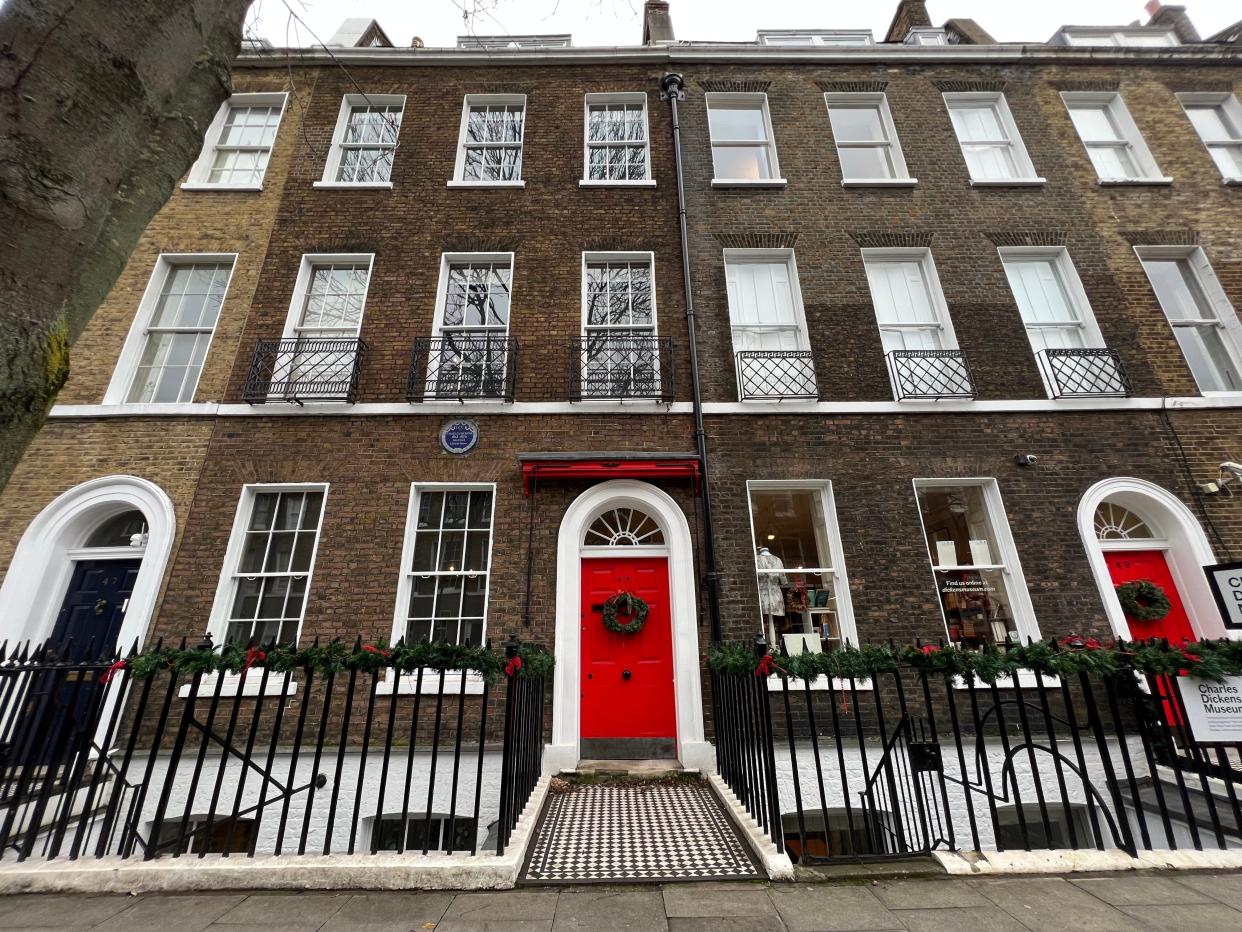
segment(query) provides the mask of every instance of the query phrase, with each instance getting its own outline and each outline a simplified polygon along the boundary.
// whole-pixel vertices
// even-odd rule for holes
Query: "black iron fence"
[[[519,345],[516,340],[506,337],[470,334],[431,338],[416,338],[407,381],[407,399],[412,402],[443,400],[490,399],[513,400],[517,374]]]
[[[1076,349],[1046,349],[1037,354],[1041,370],[1048,385],[1052,397],[1124,397],[1131,394],[1131,382],[1116,350],[1104,348],[1080,348]]]
[[[403,852],[502,853],[541,773],[545,676],[513,670],[489,677],[462,669],[422,668],[396,673],[376,660],[375,647],[356,644],[327,665],[315,661],[278,670],[260,663],[241,673],[161,667],[140,676],[132,657],[128,668],[110,656],[83,660],[69,649],[24,649],[0,661],[0,858],[153,858],[169,856]],[[511,658],[519,649],[512,640],[505,650]]]
[[[810,351],[790,351],[739,351],[736,355],[736,363],[739,394],[742,400],[818,399],[818,392],[812,355]]]
[[[674,386],[671,338],[613,335],[605,333],[571,339],[569,361],[569,399],[574,400],[605,399],[656,399],[667,403],[672,401]]]
[[[895,350],[887,354],[890,375],[897,400],[927,400],[957,398],[973,398],[976,392],[973,377],[964,354],[958,350]]]
[[[261,340],[256,345],[243,389],[243,401],[253,404],[282,401],[296,403],[332,401],[354,403],[357,398],[359,374],[368,349],[366,343],[360,339],[308,338]]]
[[[719,774],[774,843],[796,861],[900,857],[937,850],[1093,849],[1193,849],[1242,847],[1242,744],[1196,742],[1175,676],[1078,674],[1056,677],[1025,675],[992,684],[905,667],[860,678],[801,680],[785,675],[777,658],[770,676],[714,670],[711,676]]]

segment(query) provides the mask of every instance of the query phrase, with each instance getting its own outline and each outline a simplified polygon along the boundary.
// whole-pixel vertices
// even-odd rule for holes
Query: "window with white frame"
[[[844,182],[884,180],[912,180],[909,176],[885,93],[829,93],[825,94],[832,131]]]
[[[999,183],[1019,181],[1038,182],[1039,178],[1031,161],[1003,94],[996,92],[956,92],[943,94],[947,109],[973,183]]]
[[[1220,285],[1205,253],[1201,248],[1170,247],[1139,247],[1138,252],[1148,278],[1199,388],[1204,393],[1242,391],[1242,323]]]
[[[990,480],[915,480],[915,490],[933,573],[950,641],[962,647],[979,649],[991,645],[1019,642],[1039,636],[996,483]]]
[[[762,30],[757,33],[758,44],[773,46],[820,46],[824,47],[865,46],[872,45],[874,40],[870,30],[814,30],[810,31]]]
[[[212,625],[228,644],[297,644],[314,565],[327,489],[326,485],[256,486],[244,488],[229,545],[225,574],[217,598],[219,625]]]
[[[766,93],[711,92],[706,95],[715,181],[751,182],[779,180],[779,170]]]
[[[287,97],[284,93],[235,94],[222,104],[207,132],[204,148],[192,168],[185,187],[207,187],[257,189],[262,185]]]
[[[429,641],[481,646],[485,638],[492,538],[494,485],[445,486],[439,485],[416,485],[412,488],[403,573],[398,596],[398,625],[393,637],[411,643]]]
[[[405,99],[404,95],[380,95],[350,94],[343,98],[331,148],[321,185],[388,185],[391,179],[393,160],[398,144]]]
[[[1165,181],[1119,93],[1063,92],[1062,96],[1074,126],[1085,148],[1101,182],[1152,181]]]
[[[658,351],[656,341],[656,308],[654,290],[653,253],[585,253],[583,311],[584,343],[581,364],[582,393],[584,397],[648,396],[659,393],[660,377]]]
[[[902,42],[907,45],[928,46],[946,46],[950,44],[947,31],[943,28],[927,27],[912,27]]]
[[[319,339],[348,339],[357,337],[361,326],[372,262],[371,255],[305,255],[303,261],[298,284],[295,288],[294,310],[289,319],[286,335],[304,340]]]
[[[406,815],[396,813],[371,820],[374,835],[372,847],[380,851],[427,852],[470,852],[478,846],[477,820],[473,816],[461,815],[410,813]]]
[[[1089,303],[1067,251],[1061,247],[1034,250],[1000,249],[1000,255],[1005,272],[1033,349],[1037,353],[1049,349],[1076,349],[1103,345]]]
[[[646,93],[586,94],[585,101],[584,180],[588,182],[607,183],[638,182],[651,179]]]
[[[1099,29],[1078,27],[1059,30],[1058,36],[1062,38],[1065,44],[1072,46],[1151,47],[1168,47],[1180,45],[1180,41],[1174,31],[1159,28]]]
[[[1242,182],[1242,105],[1233,94],[1182,93],[1178,97],[1189,119],[1225,180],[1233,182]]]
[[[442,261],[440,284],[432,336],[440,341],[433,345],[428,364],[429,392],[442,397],[493,397],[502,393],[508,369],[508,332],[510,315],[513,257],[511,253],[444,254]]]
[[[784,642],[792,654],[838,647],[847,642],[857,643],[830,482],[751,481],[747,484],[759,598],[759,611],[766,636],[774,646]]]
[[[791,250],[725,250],[725,269],[733,349],[738,367],[739,392],[742,397],[762,397],[814,396],[816,392],[815,378],[809,357],[809,347],[795,260]]]
[[[467,95],[464,101],[455,174],[456,182],[466,184],[521,184],[526,95]]]
[[[199,378],[225,296],[235,262],[234,255],[163,255],[159,259],[140,305],[112,382],[105,397],[105,403],[181,403],[193,401]]]

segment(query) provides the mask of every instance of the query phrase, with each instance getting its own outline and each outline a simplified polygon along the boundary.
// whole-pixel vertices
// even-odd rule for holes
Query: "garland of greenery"
[[[602,612],[604,626],[610,631],[623,634],[635,634],[643,629],[650,611],[648,603],[634,593],[621,591],[604,602]],[[630,620],[623,624],[619,619],[619,615],[627,616]]]
[[[108,677],[122,670],[138,679],[147,679],[162,671],[173,671],[184,677],[221,671],[232,673],[252,673],[256,667],[278,673],[310,671],[326,675],[344,672],[375,673],[388,669],[406,674],[421,669],[473,672],[494,683],[506,675],[537,680],[551,671],[554,661],[552,655],[539,646],[522,645],[518,650],[519,663],[512,663],[503,652],[481,647],[442,643],[421,642],[410,645],[363,644],[359,641],[352,644],[334,640],[328,643],[299,648],[291,646],[241,647],[229,643],[220,647],[152,647],[117,661],[108,672]]]
[[[765,660],[757,657],[751,644],[714,645],[709,652],[709,668],[716,672],[736,676],[766,676],[776,672],[793,678],[810,680],[820,676],[861,679],[907,667],[947,677],[972,676],[990,684],[1024,670],[1048,676],[1068,676],[1083,673],[1112,678],[1129,671],[1146,675],[1188,675],[1220,683],[1227,676],[1242,675],[1242,641],[1224,640],[1189,642],[1180,647],[1161,641],[1100,643],[1096,638],[1083,639],[1073,635],[1059,639],[1012,646],[1001,650],[990,644],[982,650],[970,650],[952,645],[899,646],[870,644],[820,653],[805,653]]]
[[[1156,584],[1147,580],[1136,580],[1116,586],[1115,590],[1124,612],[1133,619],[1139,621],[1157,621],[1166,617],[1171,609],[1171,603],[1164,590]]]

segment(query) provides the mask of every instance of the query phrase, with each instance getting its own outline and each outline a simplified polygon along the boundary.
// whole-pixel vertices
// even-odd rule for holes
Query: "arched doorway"
[[[1228,636],[1205,579],[1202,566],[1216,562],[1202,528],[1187,507],[1170,492],[1150,482],[1132,478],[1114,478],[1095,484],[1081,499],[1078,516],[1080,531],[1113,633],[1123,639],[1166,637],[1179,644],[1182,638],[1215,638]],[[1172,606],[1164,619],[1141,621],[1125,614],[1115,590],[1119,584],[1149,580],[1164,590]]]
[[[553,772],[574,767],[580,759],[594,755],[625,756],[676,756],[684,766],[710,770],[715,756],[704,739],[692,544],[686,516],[671,497],[653,485],[635,480],[613,480],[590,488],[571,504],[562,521],[558,539],[554,698],[552,743],[545,754],[545,768]],[[602,625],[602,604],[619,590],[635,592],[651,607],[644,629],[636,634],[611,632]]]
[[[92,644],[95,651],[126,650],[143,641],[152,615],[175,532],[175,517],[171,501],[157,485],[133,476],[114,476],[88,481],[60,495],[31,522],[18,545],[0,591],[0,639],[37,642],[73,640],[81,649]]]

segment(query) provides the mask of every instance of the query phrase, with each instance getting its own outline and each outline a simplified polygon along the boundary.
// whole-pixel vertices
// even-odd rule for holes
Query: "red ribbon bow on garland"
[[[505,675],[511,678],[517,675],[522,667],[522,661],[521,657],[516,655],[509,660],[504,669]]]
[[[769,676],[775,671],[785,673],[786,671],[777,664],[771,654],[765,654],[758,664],[755,671],[755,675],[762,678]]]
[[[125,668],[127,664],[125,659],[119,659],[110,666],[100,677],[99,681],[101,685],[106,685],[119,672]]]
[[[386,659],[391,657],[391,650],[382,649],[373,645],[368,644],[362,646],[362,650],[369,653],[381,656]]]
[[[241,677],[244,678],[251,667],[257,662],[265,662],[267,658],[267,653],[254,647],[250,647],[247,652],[247,655],[241,670]]]

